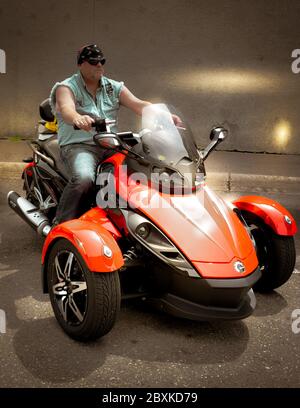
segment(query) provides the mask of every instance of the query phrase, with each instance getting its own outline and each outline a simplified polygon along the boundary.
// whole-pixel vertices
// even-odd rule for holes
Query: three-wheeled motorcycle
[[[167,105],[155,104],[144,108],[141,133],[137,134],[130,132],[112,133],[109,128],[112,122],[99,119],[95,120],[94,143],[112,153],[98,167],[93,201],[88,203],[88,210],[80,217],[53,227],[52,223],[59,200],[69,176],[60,157],[56,133],[44,127],[54,119],[47,101],[41,105],[42,127],[38,139],[30,143],[34,156],[27,159],[23,174],[25,198],[14,192],[8,193],[8,202],[11,208],[39,233],[46,236],[42,253],[42,283],[44,293],[49,293],[54,313],[62,329],[72,338],[82,341],[95,339],[108,333],[115,323],[122,299],[137,298],[173,315],[192,320],[243,319],[253,312],[256,302],[253,290],[270,291],[284,284],[291,276],[295,263],[295,246],[293,236],[296,232],[296,224],[290,213],[276,201],[260,196],[243,196],[229,204],[212,191],[206,183],[204,162],[211,152],[228,134],[222,126],[212,128],[209,145],[203,150],[198,149],[189,126],[176,127]]]

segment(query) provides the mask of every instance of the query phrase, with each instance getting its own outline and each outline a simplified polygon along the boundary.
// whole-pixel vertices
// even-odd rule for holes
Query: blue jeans
[[[110,151],[107,151],[95,145],[81,144],[70,144],[61,147],[60,151],[61,157],[65,164],[68,172],[70,176],[69,181],[64,190],[60,199],[56,214],[56,219],[58,223],[61,223],[79,217],[90,208],[95,192],[94,188],[95,184],[96,172],[98,164],[110,155]]]

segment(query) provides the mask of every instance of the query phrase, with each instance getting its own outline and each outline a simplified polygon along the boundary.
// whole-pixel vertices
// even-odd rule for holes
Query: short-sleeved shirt
[[[87,114],[93,116],[104,118],[112,120],[117,120],[117,115],[119,107],[119,97],[124,83],[113,80],[103,76],[99,82],[99,87],[97,91],[95,100],[86,88],[86,84],[79,70],[77,73],[63,81],[55,84],[51,91],[50,98],[51,108],[57,119],[58,125],[58,141],[60,146],[62,146],[74,143],[92,143],[94,134],[96,133],[94,129],[89,132],[82,130],[74,130],[73,126],[66,123],[63,119],[61,114],[55,110],[56,100],[56,91],[59,86],[66,86],[71,90],[74,96],[76,111],[80,114]],[[114,132],[118,131],[117,130],[116,126],[111,126],[110,129]]]

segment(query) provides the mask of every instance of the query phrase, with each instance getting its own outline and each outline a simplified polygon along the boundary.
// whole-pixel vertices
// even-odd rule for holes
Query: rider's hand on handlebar
[[[183,123],[180,118],[180,117],[174,114],[172,114],[172,118],[175,125],[175,126],[180,127],[184,126],[183,125]]]
[[[92,127],[92,124],[95,122],[93,118],[87,115],[79,115],[73,120],[73,124],[74,128],[82,129],[83,130],[87,131],[91,131]]]

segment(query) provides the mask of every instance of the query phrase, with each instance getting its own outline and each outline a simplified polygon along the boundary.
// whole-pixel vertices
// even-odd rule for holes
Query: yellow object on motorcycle
[[[54,133],[56,133],[58,130],[58,126],[56,118],[55,119],[53,122],[49,122],[47,121],[44,126],[48,129]]]

